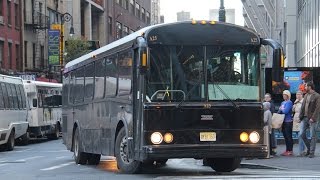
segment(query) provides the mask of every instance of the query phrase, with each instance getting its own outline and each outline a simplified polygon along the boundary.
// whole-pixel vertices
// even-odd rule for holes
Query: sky
[[[219,9],[220,5],[220,0],[160,0],[160,11],[161,15],[164,15],[165,21],[166,22],[175,22],[177,18],[177,17],[176,13],[182,11],[190,12],[191,13],[190,17],[196,20],[208,20],[209,18],[209,9]],[[242,12],[242,4],[241,0],[224,0],[224,7],[227,9],[235,9],[236,17],[236,24],[241,25],[243,26],[244,22]]]

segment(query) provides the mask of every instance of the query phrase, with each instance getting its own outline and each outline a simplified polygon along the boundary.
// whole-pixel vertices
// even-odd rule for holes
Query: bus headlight
[[[152,132],[151,138],[151,142],[154,144],[159,144],[163,141],[163,137],[161,133],[159,132],[154,132],[153,134]]]
[[[248,133],[244,132],[243,131],[240,135],[240,141],[243,142],[247,142],[249,139],[249,137]]]
[[[164,136],[164,141],[167,143],[171,143],[173,140],[173,135],[170,133],[166,133]]]
[[[259,142],[260,138],[260,136],[258,132],[254,131],[251,133],[250,134],[249,138],[252,143],[256,143]]]

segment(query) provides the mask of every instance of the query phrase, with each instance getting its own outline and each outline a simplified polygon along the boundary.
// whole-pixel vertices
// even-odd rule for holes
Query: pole
[[[219,21],[221,22],[225,22],[226,20],[225,11],[224,4],[224,0],[220,0],[219,16]]]
[[[63,66],[63,61],[64,61],[63,57],[64,41],[64,37],[63,30],[64,18],[62,14],[61,18],[60,27],[60,57],[59,55],[60,59],[59,63],[60,65],[60,81],[62,84],[63,78],[63,70],[62,72]]]

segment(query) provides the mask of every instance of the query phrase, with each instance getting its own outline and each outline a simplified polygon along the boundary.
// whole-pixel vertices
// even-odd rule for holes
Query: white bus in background
[[[30,114],[28,118],[29,125],[28,132],[28,136],[32,138],[44,137],[45,136],[50,139],[58,139],[61,131],[62,115],[62,99],[61,95],[62,91],[62,84],[58,83],[45,82],[37,81],[24,80],[24,87],[27,94],[27,100],[30,105]]]
[[[0,75],[0,143],[1,149],[13,150],[15,144],[15,140],[19,139],[25,140],[27,136],[28,123],[27,119],[28,115],[26,100],[26,94],[23,87],[23,82],[21,78],[2,75]]]

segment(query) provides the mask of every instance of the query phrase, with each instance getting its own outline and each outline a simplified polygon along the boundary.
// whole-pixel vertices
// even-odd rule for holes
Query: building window
[[[113,27],[112,29],[112,17],[109,16],[108,19],[109,33],[111,36],[113,32],[112,31]]]
[[[129,0],[123,0],[123,7],[128,10],[129,8]]]
[[[129,33],[129,28],[127,26],[123,26],[123,36],[127,36]]]
[[[18,70],[22,70],[20,69],[21,65],[20,62],[21,64],[20,57],[20,48],[18,44],[16,44],[15,46],[15,50],[16,54],[15,52],[16,56],[16,69]]]
[[[116,39],[120,39],[122,36],[122,24],[120,22],[116,22]]]
[[[8,43],[8,56],[9,68],[12,69],[13,68],[12,57],[12,43]]]
[[[41,68],[45,68],[44,62],[45,64],[44,55],[44,47],[42,44],[40,50],[41,59],[40,64],[41,62]]]
[[[33,55],[33,60],[32,58],[33,62],[33,68],[37,67],[36,66],[36,45],[34,42],[32,47]]]
[[[0,16],[4,17],[3,16],[4,14],[3,11],[3,0],[0,0]]]
[[[28,50],[27,48],[28,42],[26,41],[24,41],[24,66],[27,67],[28,65],[27,61],[28,63],[28,55],[27,57],[28,53],[27,54]]]
[[[136,4],[135,8],[136,6],[135,14],[139,19],[140,17],[140,6],[137,2]]]
[[[141,17],[143,22],[147,21],[145,19],[145,9],[143,8],[141,8]]]
[[[133,14],[135,14],[135,11],[134,0],[130,0],[130,10],[129,11]]]
[[[146,12],[147,24],[150,24],[150,13],[148,12]]]
[[[15,18],[15,24],[16,28],[19,28],[20,26],[20,17],[19,19],[20,16],[19,5],[15,3],[15,14],[14,12]]]
[[[11,1],[8,0],[7,3],[8,19],[8,25],[11,25]]]
[[[4,53],[3,54],[4,50],[4,42],[2,41],[0,41],[0,68],[4,66],[3,65]]]

